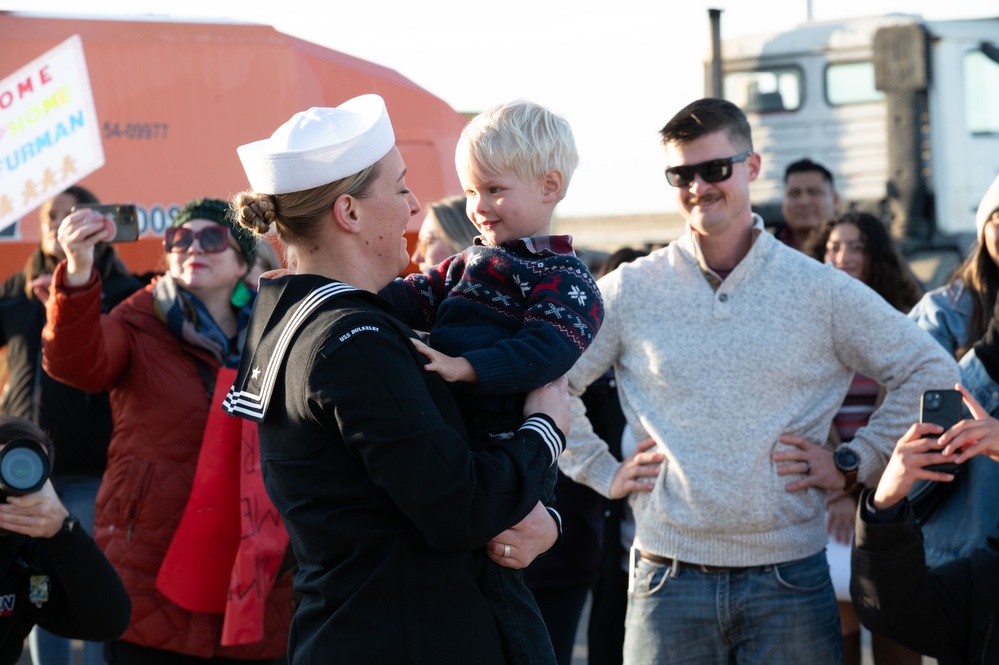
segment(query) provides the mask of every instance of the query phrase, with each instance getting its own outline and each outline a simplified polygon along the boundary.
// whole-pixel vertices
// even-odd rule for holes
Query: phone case
[[[138,240],[139,232],[136,206],[130,205],[118,205],[114,220],[116,224],[116,234],[111,242],[133,242]]]
[[[943,427],[945,431],[963,419],[963,405],[961,393],[956,390],[934,390],[926,391],[922,396],[920,412],[920,422],[927,422],[937,424]],[[927,465],[926,470],[955,474],[958,465],[952,462]],[[926,434],[926,438],[935,438],[939,435]]]
[[[922,396],[920,412],[920,422],[928,422],[940,425],[946,430],[962,420],[963,414],[962,396],[958,390],[934,390],[926,391]]]
[[[115,221],[116,231],[115,237],[109,242],[133,242],[138,240],[139,236],[138,214],[135,204],[81,204],[74,207],[74,209],[92,209]]]

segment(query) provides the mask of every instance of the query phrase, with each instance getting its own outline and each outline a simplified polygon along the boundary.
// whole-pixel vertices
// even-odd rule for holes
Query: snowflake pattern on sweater
[[[422,273],[411,274],[390,284],[380,293],[397,307],[406,323],[417,330],[430,331],[430,346],[446,354],[466,357],[479,375],[478,394],[491,395],[528,392],[565,374],[592,341],[603,319],[603,304],[596,283],[586,266],[574,254],[569,236],[523,238],[496,246],[482,244],[478,237],[474,245]]]

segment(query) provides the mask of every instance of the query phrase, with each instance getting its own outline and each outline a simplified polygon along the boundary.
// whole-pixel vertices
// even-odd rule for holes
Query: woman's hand
[[[828,501],[827,506],[828,517],[827,522],[827,534],[839,543],[849,545],[852,540],[855,526],[855,518],[857,506],[857,500],[852,494],[842,493],[836,499]]]
[[[564,434],[568,435],[570,422],[569,411],[568,383],[566,377],[563,376],[548,384],[540,387],[527,394],[523,413],[525,418],[535,413],[542,413],[552,418],[557,426]]]
[[[651,492],[655,485],[654,480],[659,475],[665,455],[659,452],[648,452],[656,446],[656,442],[650,436],[637,443],[635,452],[622,462],[615,473],[609,490],[611,499],[623,498],[632,492]]]
[[[945,482],[953,481],[954,476],[947,473],[933,471],[923,468],[929,465],[954,461],[955,454],[942,454],[941,450],[944,446],[940,439],[930,435],[940,434],[944,430],[941,426],[931,423],[915,423],[897,443],[879,482],[872,499],[875,508],[882,509],[895,505],[907,495],[915,481],[922,480]]]
[[[66,281],[71,286],[82,286],[90,280],[94,259],[94,247],[99,242],[110,240],[115,236],[116,228],[112,219],[88,209],[82,209],[74,212],[65,218],[60,225],[57,236],[58,241],[66,255],[67,261]]]
[[[962,421],[943,434],[939,439],[945,453],[958,453],[954,461],[960,464],[977,455],[985,455],[999,463],[999,420],[992,418],[966,388],[959,384],[954,387],[959,390],[974,419]]]
[[[525,568],[539,555],[547,551],[557,542],[559,533],[556,520],[539,501],[532,510],[521,522],[499,534],[486,545],[487,556],[499,565],[510,568]]]
[[[430,362],[423,366],[424,370],[437,372],[447,383],[462,382],[473,384],[478,384],[478,375],[471,363],[464,357],[452,357],[437,351],[414,337],[413,344],[420,353],[427,357]]]
[[[0,503],[0,529],[37,538],[50,538],[59,532],[65,519],[70,514],[60,502],[50,480],[46,482],[40,490],[23,496],[8,497],[6,503]]]

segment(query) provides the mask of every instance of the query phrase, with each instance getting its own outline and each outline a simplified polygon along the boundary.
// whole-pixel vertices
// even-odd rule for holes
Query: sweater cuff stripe
[[[541,437],[547,448],[550,465],[554,464],[565,447],[565,439],[562,433],[547,416],[540,414],[534,414],[527,419],[519,430],[530,430],[538,433]]]
[[[554,507],[550,506],[545,506],[546,509],[556,522],[558,529],[560,539],[563,529],[562,518],[560,514]]]

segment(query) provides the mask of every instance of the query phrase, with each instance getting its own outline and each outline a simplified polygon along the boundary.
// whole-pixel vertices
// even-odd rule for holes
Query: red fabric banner
[[[235,378],[235,370],[223,368],[219,371],[202,443],[192,491],[180,523],[158,573],[156,588],[175,604],[194,612],[225,613],[221,645],[225,646],[254,643],[263,639],[265,601],[273,585],[288,543],[288,537],[279,515],[266,494],[261,474],[256,423],[228,416],[220,406]]]

